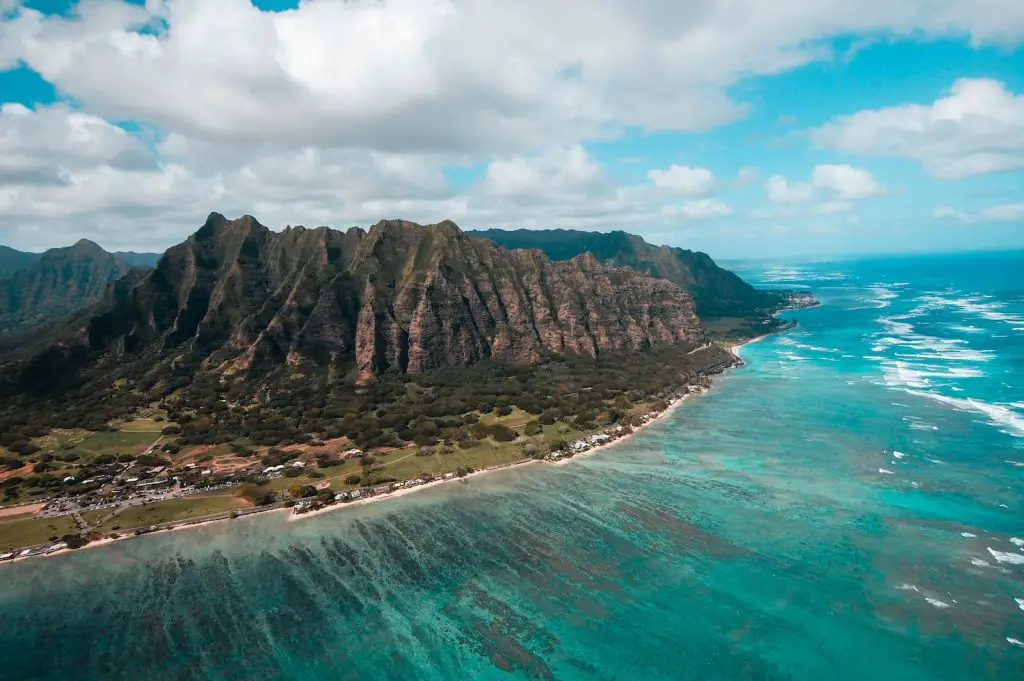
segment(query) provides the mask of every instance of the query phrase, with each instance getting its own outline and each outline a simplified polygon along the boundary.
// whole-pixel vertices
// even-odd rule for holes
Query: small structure
[[[300,461],[296,460],[291,463],[291,466],[294,468],[302,469],[306,466],[305,462]]]
[[[340,454],[343,458],[358,457],[362,457],[364,453],[362,450],[355,448],[344,451]]]
[[[361,491],[359,490],[353,490],[350,494],[350,498],[353,500],[359,499],[361,496]]]

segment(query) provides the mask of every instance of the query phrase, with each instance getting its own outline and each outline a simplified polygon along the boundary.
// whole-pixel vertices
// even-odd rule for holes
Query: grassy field
[[[113,528],[118,525],[120,531],[127,531],[156,524],[194,518],[244,508],[247,504],[241,499],[230,494],[219,494],[215,495],[198,495],[155,502],[146,505],[127,509],[97,529],[102,533],[117,531]]]
[[[81,442],[75,447],[76,451],[95,456],[106,455],[128,454],[137,455],[143,453],[148,447],[158,439],[159,435],[151,432],[125,431],[113,431],[96,433],[87,439]]]
[[[88,525],[92,526],[97,521],[107,516],[112,512],[113,508],[103,508],[105,509],[83,511],[81,515]]]
[[[120,431],[125,432],[142,432],[159,434],[164,427],[176,425],[165,421],[158,421],[148,418],[137,418],[133,420],[124,422],[120,426]]]
[[[10,518],[0,519],[0,551],[6,551],[11,549],[36,545],[49,541],[51,537],[60,537],[66,534],[77,532],[77,528],[73,520],[67,516],[44,519],[34,519],[29,516],[15,516]]]
[[[496,411],[480,415],[480,422],[488,425],[495,424],[501,424],[514,429],[524,426],[527,423],[537,418],[537,417],[514,406],[511,413],[506,416],[499,416]]]

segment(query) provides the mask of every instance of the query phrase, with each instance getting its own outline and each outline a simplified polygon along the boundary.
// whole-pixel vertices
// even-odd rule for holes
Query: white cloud
[[[978,44],[1018,45],[1024,37],[1024,4],[1011,0],[863,0],[795,0],[783,4],[754,0],[710,0],[704,3],[619,0],[560,3],[537,0],[316,0],[283,12],[261,12],[247,0],[149,0],[144,7],[115,0],[84,0],[70,16],[46,16],[10,0],[0,0],[0,70],[24,63],[57,88],[79,111],[60,105],[0,115],[0,227],[23,247],[62,244],[84,233],[111,247],[162,247],[183,237],[210,210],[253,213],[271,225],[362,222],[400,215],[423,222],[451,216],[470,225],[616,227],[663,222],[664,192],[651,185],[618,187],[580,145],[587,140],[619,136],[624,129],[699,131],[742,117],[748,105],[731,94],[741,79],[778,73],[831,57],[830,37],[881,33],[889,36],[964,37]],[[724,203],[708,200],[714,187],[693,173],[676,177],[668,168],[660,187],[696,200],[678,207],[681,219],[727,214]],[[447,180],[443,167],[486,167],[482,180],[461,190]],[[797,203],[815,199],[813,185],[782,180],[780,196]],[[153,133],[144,143],[109,121],[133,121]],[[755,181],[756,175],[741,170],[734,186]]]
[[[749,0],[720,0],[695,4],[612,0],[552,7],[548,0],[473,0],[317,0],[283,12],[261,12],[247,0],[164,0],[142,7],[106,0],[82,3],[73,17],[45,16],[27,9],[0,24],[0,65],[23,61],[92,111],[111,117],[148,121],[164,129],[213,140],[354,146],[372,143],[377,149],[517,152],[575,142],[611,126],[637,126],[651,130],[700,130],[736,119],[747,107],[730,99],[726,89],[744,76],[774,74],[834,55],[822,42],[827,37],[880,31],[898,35],[971,36],[975,42],[1017,44],[1024,35],[1024,10],[1013,0],[936,3],[932,0],[795,0],[783,4]]]
[[[697,220],[709,219],[727,216],[733,214],[733,209],[729,206],[715,199],[707,198],[687,202],[683,205],[680,210],[683,215],[689,218]]]
[[[0,105],[0,183],[36,183],[57,184],[67,181],[69,174],[79,169],[102,165],[129,170],[135,170],[154,167],[155,163],[150,153],[137,138],[101,118],[75,111],[62,104],[38,107],[34,110],[17,103],[9,102]]]
[[[873,177],[870,172],[847,165],[817,165],[814,170],[812,176],[812,183],[815,188],[831,191],[837,199],[845,201],[864,199],[884,195],[886,191]]]
[[[818,145],[871,156],[902,157],[919,161],[930,174],[940,178],[952,179],[993,172],[1024,168],[1024,95],[1016,95],[1008,91],[1003,83],[987,79],[960,79],[953,84],[950,94],[929,105],[909,104],[874,110],[868,110],[835,119],[813,133],[813,139]]]
[[[1024,203],[1016,203],[1014,204],[1008,204],[990,207],[983,210],[981,214],[983,219],[995,221],[1024,221]]]
[[[782,175],[773,175],[765,183],[770,202],[777,204],[790,204],[810,201],[814,196],[814,189],[809,183],[791,183]]]
[[[531,199],[541,196],[583,194],[606,183],[601,167],[580,144],[568,147],[553,149],[541,154],[529,156],[517,156],[498,159],[489,164],[480,186],[484,193],[500,197],[516,196]]]
[[[819,212],[824,213],[849,212],[852,208],[851,202],[885,195],[887,190],[876,181],[870,172],[847,165],[826,165],[815,165],[810,182],[791,182],[783,175],[774,175],[767,180],[765,184],[769,199],[774,204],[792,204],[807,203],[824,194],[826,199],[819,207]]]
[[[658,187],[679,195],[689,197],[706,197],[714,194],[716,187],[716,179],[712,171],[705,168],[697,168],[674,164],[663,170],[653,169],[647,173],[650,180]]]
[[[967,212],[948,206],[936,207],[932,213],[932,217],[939,220],[948,219],[971,223],[984,222],[1019,222],[1024,223],[1024,203],[1014,203],[997,205],[984,208],[976,212]]]

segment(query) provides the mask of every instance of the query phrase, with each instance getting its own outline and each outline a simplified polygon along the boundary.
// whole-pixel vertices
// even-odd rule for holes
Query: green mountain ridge
[[[93,242],[84,239],[69,247],[52,249],[40,255],[39,259],[0,282],[0,333],[8,334],[29,331],[68,316],[100,300],[108,285],[128,273],[132,267],[118,256],[108,253]]]
[[[570,259],[584,253],[590,253],[600,261],[620,267],[629,267],[645,274],[673,282],[688,291],[694,299],[700,318],[767,316],[786,303],[786,297],[782,292],[756,289],[733,272],[718,266],[710,256],[704,253],[675,247],[651,245],[639,236],[620,231],[604,233],[557,229],[549,230],[510,230],[490,229],[466,232],[471,236],[489,239],[500,246],[510,249],[538,249],[551,259],[557,261]]]

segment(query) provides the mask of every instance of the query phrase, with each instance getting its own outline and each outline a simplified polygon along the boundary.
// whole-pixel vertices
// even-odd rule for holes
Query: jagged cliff
[[[188,240],[168,250],[152,271],[118,282],[99,305],[65,331],[64,341],[23,366],[22,379],[38,380],[56,366],[66,375],[104,363],[114,366],[132,362],[184,364],[236,380],[257,377],[284,367],[310,365],[341,367],[352,377],[363,379],[390,370],[414,374],[449,366],[465,366],[487,358],[532,364],[548,354],[596,356],[607,351],[633,350],[704,341],[704,333],[689,295],[673,283],[603,264],[588,254],[554,263],[538,250],[510,252],[486,240],[469,238],[450,221],[424,227],[404,221],[381,221],[368,231],[294,228],[275,234],[249,216],[230,221],[215,212]]]
[[[569,230],[491,230],[468,232],[470,236],[486,238],[508,249],[541,249],[552,260],[561,261],[588,252],[601,261],[616,266],[628,267],[655,277],[666,279],[683,287],[694,298],[698,314],[703,318],[730,316],[766,316],[786,302],[781,292],[756,289],[733,272],[719,266],[705,253],[673,247],[651,245],[639,236],[620,231],[604,233]]]

